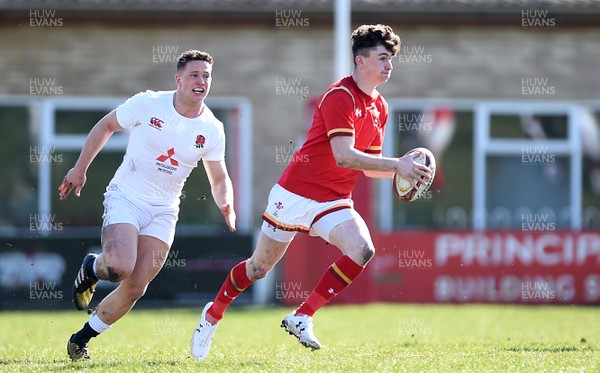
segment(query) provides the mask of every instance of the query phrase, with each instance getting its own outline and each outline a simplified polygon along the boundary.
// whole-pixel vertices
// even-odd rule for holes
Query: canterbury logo
[[[148,125],[149,124],[152,128],[153,127],[159,130],[162,130],[164,122],[164,121],[156,117],[152,117],[149,121]]]

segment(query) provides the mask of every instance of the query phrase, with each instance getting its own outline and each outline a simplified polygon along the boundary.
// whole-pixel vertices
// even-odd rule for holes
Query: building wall
[[[140,23],[128,25],[89,23],[71,24],[66,19],[63,26],[54,29],[29,27],[25,25],[0,25],[0,69],[4,72],[0,87],[0,95],[29,95],[31,78],[55,78],[64,96],[128,96],[146,89],[161,90],[174,89],[174,64],[160,62],[170,59],[169,52],[180,53],[186,49],[197,48],[208,51],[216,58],[211,96],[244,96],[251,100],[253,107],[254,210],[256,218],[262,213],[270,187],[278,178],[285,165],[278,153],[297,146],[307,128],[306,110],[308,101],[321,93],[332,81],[333,37],[330,25],[318,25],[288,29],[262,24],[210,26],[157,26]],[[532,100],[582,100],[597,99],[600,83],[597,67],[600,59],[600,41],[597,37],[600,28],[556,28],[535,31],[513,27],[483,27],[479,26],[449,27],[426,26],[405,28],[390,24],[403,39],[404,55],[395,60],[395,71],[389,83],[380,89],[386,97],[433,97]],[[544,84],[555,89],[552,95],[523,95],[523,79],[547,79]],[[290,89],[309,94],[290,94]]]

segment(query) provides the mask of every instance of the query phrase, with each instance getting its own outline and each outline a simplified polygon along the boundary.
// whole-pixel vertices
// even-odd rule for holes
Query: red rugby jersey
[[[353,136],[355,140],[355,149],[370,154],[381,154],[385,127],[388,116],[388,109],[386,101],[378,92],[372,97],[361,91],[351,76],[347,76],[330,86],[318,101],[312,124],[304,144],[293,156],[292,160],[283,173],[278,182],[284,188],[296,194],[316,201],[323,202],[350,197],[356,183],[357,176],[360,171],[337,166],[329,141],[334,136]]]

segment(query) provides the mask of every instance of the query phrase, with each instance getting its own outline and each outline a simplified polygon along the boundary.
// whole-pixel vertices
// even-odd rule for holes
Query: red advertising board
[[[480,232],[459,232],[419,231],[372,235],[377,252],[363,274],[344,292],[333,301],[338,303],[395,302],[482,303],[563,304],[600,304],[600,232],[524,232],[518,231]],[[312,289],[324,270],[342,253],[336,248],[316,238],[298,235],[284,260],[283,284],[300,284],[304,291]],[[289,300],[282,296],[283,303],[297,303],[296,299]]]

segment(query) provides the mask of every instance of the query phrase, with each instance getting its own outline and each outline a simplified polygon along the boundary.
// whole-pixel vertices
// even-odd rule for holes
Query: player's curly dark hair
[[[185,67],[189,61],[193,61],[197,60],[204,61],[212,65],[214,61],[213,57],[209,53],[198,50],[189,50],[184,52],[179,56],[177,66],[177,70],[178,72],[185,68]]]
[[[394,57],[399,50],[401,42],[400,37],[394,33],[391,27],[381,24],[377,24],[375,25],[363,25],[358,27],[351,35],[352,49],[353,57],[360,55],[367,57],[370,49],[382,44]]]

